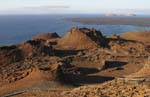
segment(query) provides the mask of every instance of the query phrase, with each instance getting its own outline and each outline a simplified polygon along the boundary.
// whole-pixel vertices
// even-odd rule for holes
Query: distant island
[[[136,16],[138,15],[132,13],[124,14],[120,14],[112,13],[108,13],[104,15],[107,16]]]
[[[84,24],[88,24],[99,25],[126,25],[141,26],[150,26],[150,17],[146,16],[135,16],[135,14],[122,15],[110,14],[106,14],[106,15],[93,18],[94,17],[90,18],[92,17],[82,18],[83,17],[79,18],[67,18],[64,20],[69,21],[76,22]]]

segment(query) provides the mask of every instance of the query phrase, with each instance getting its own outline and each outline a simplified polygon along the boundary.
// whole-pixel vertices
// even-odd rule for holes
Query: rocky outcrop
[[[105,38],[103,36],[101,32],[94,29],[82,28],[72,27],[74,28],[71,28],[69,32],[63,37],[58,41],[58,45],[63,48],[72,49],[84,49],[95,48],[103,46],[105,44],[104,41],[105,43]]]
[[[24,43],[19,47],[22,51],[24,55],[24,56],[29,57],[33,57],[37,55],[52,55],[53,53],[52,47],[49,43],[49,45],[45,43],[47,42],[44,40],[30,40]]]
[[[17,46],[3,46],[5,47],[0,47],[0,65],[9,64],[11,63],[21,61],[19,60],[23,59],[22,52]]]
[[[9,64],[13,63],[18,62],[25,59],[30,57],[31,58],[36,57],[34,56],[49,55],[53,55],[54,53],[51,43],[48,43],[44,40],[29,40],[23,43],[24,44],[16,45],[8,46],[0,47],[0,64]]]
[[[60,36],[56,33],[46,33],[42,34],[39,34],[33,37],[32,39],[35,40],[41,39],[44,40],[48,40],[56,38],[60,38]]]

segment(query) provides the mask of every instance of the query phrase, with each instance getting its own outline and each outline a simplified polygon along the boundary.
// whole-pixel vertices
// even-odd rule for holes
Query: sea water
[[[72,22],[67,21],[65,20],[66,18],[87,17],[98,17],[98,15],[69,15],[65,14],[67,15],[0,15],[0,45],[14,44],[22,42],[30,39],[35,35],[40,33],[51,32],[56,32],[61,36],[63,36],[70,28],[74,26],[83,27],[94,28],[101,31],[104,35],[108,35],[116,33],[117,34],[133,31],[140,30],[150,30],[150,27],[145,27],[126,25],[97,25],[83,24]]]

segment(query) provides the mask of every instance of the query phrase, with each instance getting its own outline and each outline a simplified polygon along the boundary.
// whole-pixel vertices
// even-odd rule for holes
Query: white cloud
[[[44,14],[59,13],[64,13],[68,11],[69,7],[70,6],[55,5],[57,6],[43,6],[31,7],[27,7],[17,8],[9,10],[6,10],[0,11],[0,14]]]

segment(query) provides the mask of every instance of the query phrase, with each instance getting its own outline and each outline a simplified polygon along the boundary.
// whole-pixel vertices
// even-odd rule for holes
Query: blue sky
[[[0,0],[0,14],[23,14],[30,13],[28,14],[36,13],[34,14],[55,13],[108,13],[112,12],[132,13],[136,12],[137,13],[143,13],[147,14],[150,13],[150,0]]]

